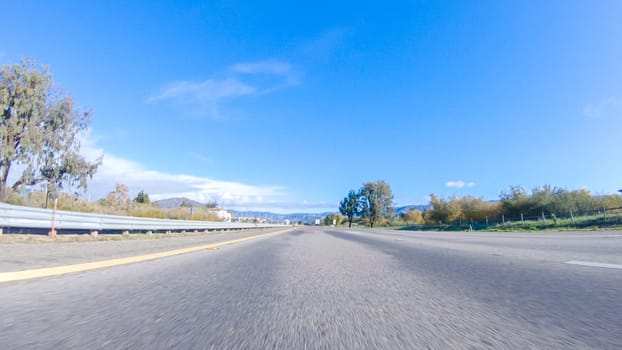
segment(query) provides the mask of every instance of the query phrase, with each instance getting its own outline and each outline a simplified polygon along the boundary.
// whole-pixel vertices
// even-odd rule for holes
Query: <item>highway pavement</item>
[[[376,231],[302,227],[285,233],[218,248],[138,263],[54,277],[0,284],[0,349],[531,349],[622,349],[622,232],[542,233],[423,233],[400,231]]]

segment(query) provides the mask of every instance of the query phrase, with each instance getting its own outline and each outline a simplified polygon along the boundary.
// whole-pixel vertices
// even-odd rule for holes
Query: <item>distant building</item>
[[[232,220],[232,214],[229,212],[223,209],[217,208],[212,208],[209,212],[215,214],[218,218],[223,220],[225,222],[231,222]]]

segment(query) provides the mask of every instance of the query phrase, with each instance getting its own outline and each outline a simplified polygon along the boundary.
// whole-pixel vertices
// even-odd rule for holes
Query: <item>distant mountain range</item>
[[[296,223],[300,222],[305,223],[311,223],[317,219],[321,219],[334,212],[316,213],[305,213],[283,214],[279,214],[270,212],[256,211],[250,211],[228,210],[230,212],[236,217],[251,217],[265,219],[270,222],[282,222],[289,219],[292,223]],[[206,204],[183,197],[174,197],[176,198],[171,198],[154,201],[152,203],[162,208],[169,209],[177,208],[182,206],[191,207],[204,207]]]
[[[169,209],[177,208],[182,206],[191,207],[202,207],[206,204],[183,197],[174,197],[176,198],[171,198],[154,201],[152,203],[162,208]]]
[[[315,219],[322,219],[328,215],[336,212],[312,213],[303,213],[281,214],[274,213],[268,212],[252,211],[248,211],[228,210],[230,212],[236,217],[253,217],[265,219],[270,222],[282,222],[288,220],[293,223],[311,223],[315,221]]]
[[[322,219],[328,215],[336,213],[339,211],[318,213],[302,213],[282,214],[260,211],[250,211],[228,210],[230,212],[236,217],[252,217],[264,219],[270,222],[281,222],[288,220],[294,223],[311,223],[315,221],[315,219]],[[183,206],[192,207],[202,207],[206,204],[183,197],[176,197],[155,201],[152,203],[163,208],[169,209],[176,208]],[[413,209],[424,211],[429,208],[429,205],[408,205],[394,208],[397,215],[401,215]]]

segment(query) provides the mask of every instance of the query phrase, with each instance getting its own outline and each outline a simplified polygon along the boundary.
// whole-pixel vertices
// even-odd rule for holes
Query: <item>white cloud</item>
[[[609,97],[602,100],[596,104],[592,104],[586,105],[583,109],[583,113],[586,117],[595,119],[598,118],[612,116],[622,116],[622,99],[615,97]]]
[[[96,197],[100,197],[112,190],[116,182],[121,182],[128,186],[131,192],[135,193],[143,189],[155,200],[172,197],[184,197],[203,202],[215,200],[224,205],[247,205],[251,203],[261,203],[267,200],[275,201],[283,196],[283,188],[276,186],[255,186],[235,182],[218,180],[186,174],[173,174],[145,168],[142,164],[107,153],[100,149],[85,147],[82,153],[91,159],[98,155],[104,154],[103,162],[92,181],[90,185],[90,191]]]
[[[473,182],[467,182],[460,180],[456,180],[458,181],[447,181],[445,184],[446,187],[451,188],[462,188],[466,187],[470,188],[475,186],[477,185]]]
[[[177,197],[184,197],[201,202],[216,201],[222,206],[228,209],[251,210],[267,210],[275,212],[317,211],[334,210],[332,206],[321,203],[311,203],[292,201],[289,197],[284,187],[275,185],[253,185],[230,181],[218,180],[200,176],[168,173],[149,169],[141,164],[106,152],[94,144],[90,132],[81,138],[81,152],[87,159],[92,160],[103,154],[103,162],[93,179],[89,183],[88,196],[93,200],[103,197],[114,188],[115,183],[122,183],[128,186],[132,196],[144,189],[153,200]]]
[[[238,73],[249,74],[264,74],[287,75],[292,71],[292,67],[289,63],[275,60],[267,60],[265,61],[249,62],[237,63],[230,67],[231,70]]]
[[[99,138],[89,131],[80,136],[81,154],[88,160],[92,161],[103,155],[102,165],[98,169],[93,179],[89,181],[87,192],[83,194],[85,198],[95,200],[105,197],[107,193],[113,190],[116,183],[122,183],[128,186],[130,193],[132,197],[142,190],[146,191],[152,200],[179,197],[184,197],[201,202],[216,201],[222,206],[227,209],[267,211],[278,213],[316,213],[336,210],[334,203],[299,201],[292,200],[284,187],[276,185],[252,185],[231,181],[226,181],[185,174],[173,174],[149,169],[138,162],[132,161],[106,152],[101,148],[97,147],[96,142]],[[11,169],[9,181],[16,181],[20,173],[24,170],[24,166],[16,164]],[[204,157],[197,154],[196,157]]]

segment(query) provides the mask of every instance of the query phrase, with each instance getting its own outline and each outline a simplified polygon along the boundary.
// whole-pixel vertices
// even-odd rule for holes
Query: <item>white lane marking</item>
[[[622,269],[622,265],[605,263],[594,262],[584,261],[567,261],[566,264],[579,265],[583,266],[598,267],[609,268],[618,269]]]

